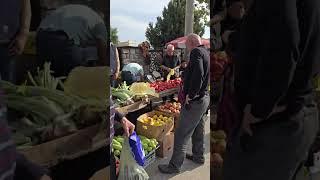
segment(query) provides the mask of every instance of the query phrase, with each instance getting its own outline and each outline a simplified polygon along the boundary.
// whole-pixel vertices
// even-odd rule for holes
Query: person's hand
[[[9,48],[9,52],[10,56],[12,56],[19,55],[23,53],[24,49],[27,39],[27,35],[25,34],[18,34],[14,40],[10,43]]]
[[[253,135],[252,129],[251,128],[251,124],[261,121],[261,119],[254,117],[251,112],[251,105],[247,105],[244,111],[243,121],[242,124],[242,128],[244,132],[251,136]]]
[[[48,175],[44,175],[39,179],[42,180],[52,180],[51,177],[48,176]]]
[[[113,79],[116,80],[117,80],[119,76],[119,72],[115,72],[113,76]]]
[[[122,126],[124,130],[125,135],[129,137],[134,131],[135,129],[135,125],[131,123],[128,119],[124,117],[122,120]]]
[[[190,104],[188,103],[192,100],[189,98],[189,95],[187,95],[185,100],[185,104]]]
[[[223,34],[222,37],[223,42],[227,44],[229,43],[229,39],[230,35],[235,31],[226,30]]]
[[[217,15],[213,16],[214,17],[210,20],[210,24],[214,25],[218,23],[222,20],[222,17],[220,15]]]

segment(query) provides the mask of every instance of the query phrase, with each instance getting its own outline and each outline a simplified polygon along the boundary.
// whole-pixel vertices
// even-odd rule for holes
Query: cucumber
[[[120,150],[122,150],[122,146],[121,145],[113,144],[113,148],[116,150],[122,151]]]

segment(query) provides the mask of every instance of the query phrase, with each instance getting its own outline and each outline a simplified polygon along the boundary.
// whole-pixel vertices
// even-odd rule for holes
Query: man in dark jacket
[[[308,151],[315,138],[318,128],[318,110],[314,103],[312,80],[320,71],[320,29],[320,1],[308,0],[286,0],[278,1],[263,0],[255,1],[244,21],[238,36],[235,66],[235,89],[242,120],[227,152],[224,169],[224,180],[240,179],[253,180],[291,180],[300,163],[307,158]]]
[[[184,80],[184,85],[183,89],[186,96],[181,111],[179,124],[175,132],[173,154],[171,159],[169,165],[159,165],[158,167],[161,172],[169,174],[175,173],[179,173],[184,160],[186,156],[187,143],[192,136],[192,155],[187,155],[187,158],[198,164],[204,164],[204,136],[205,114],[209,105],[210,98],[208,93],[209,79],[209,53],[201,43],[201,39],[197,34],[192,34],[188,36],[186,43],[187,48],[190,53],[190,61],[185,71]]]
[[[217,51],[221,50],[223,43],[222,45],[221,28],[221,20],[222,22],[225,18],[227,13],[226,4],[226,0],[214,0],[214,1],[210,3],[210,14],[211,18],[210,23],[211,29],[210,27],[211,41],[211,48],[213,51]]]

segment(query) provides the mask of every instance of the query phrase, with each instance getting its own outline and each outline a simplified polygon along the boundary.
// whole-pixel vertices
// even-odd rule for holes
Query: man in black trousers
[[[320,1],[308,0],[261,0],[254,2],[246,17],[238,35],[232,35],[230,41],[236,43],[235,72],[235,89],[238,103],[241,114],[239,128],[235,133],[227,152],[224,167],[224,180],[240,179],[251,180],[292,180],[299,166],[307,157],[308,150],[314,141],[319,128],[318,111],[313,99],[314,88],[312,84],[312,79],[320,73]]]
[[[190,53],[190,60],[184,75],[184,85],[183,90],[185,93],[186,99],[181,109],[180,119],[179,124],[175,132],[173,154],[169,164],[158,166],[160,172],[168,174],[179,173],[185,157],[200,165],[204,164],[204,136],[205,114],[209,105],[210,98],[208,93],[209,77],[209,53],[203,45],[201,45],[201,38],[195,34],[190,34],[186,42],[187,49]],[[187,144],[190,138],[192,138],[192,155],[186,155]]]

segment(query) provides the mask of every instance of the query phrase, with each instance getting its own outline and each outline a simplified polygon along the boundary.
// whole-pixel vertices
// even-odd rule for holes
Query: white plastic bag
[[[129,139],[126,137],[124,140],[120,157],[120,168],[118,180],[149,180],[149,177],[144,168],[136,163],[136,161],[133,156],[129,143]]]

